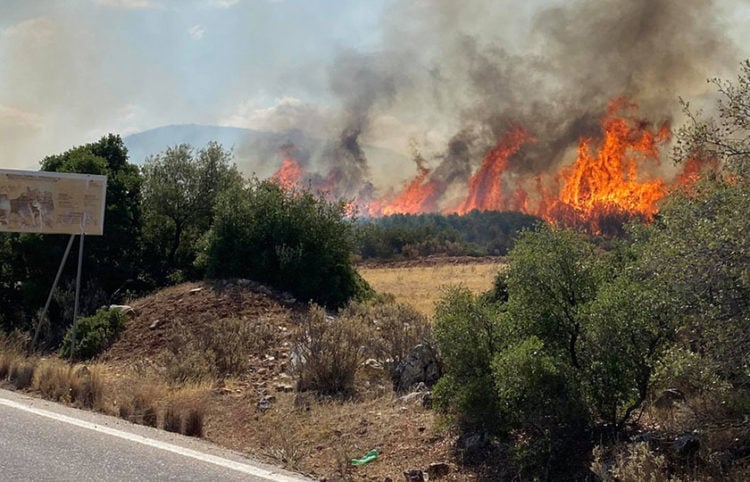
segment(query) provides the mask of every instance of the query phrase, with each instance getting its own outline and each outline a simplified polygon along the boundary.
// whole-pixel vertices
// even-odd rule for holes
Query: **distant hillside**
[[[247,174],[254,172],[263,177],[270,175],[279,166],[281,158],[280,149],[286,145],[293,144],[296,148],[296,157],[304,163],[311,160],[316,161],[331,141],[312,138],[301,131],[294,129],[281,133],[260,131],[242,128],[191,124],[159,127],[124,137],[124,142],[129,152],[130,160],[140,166],[148,156],[160,153],[169,147],[184,143],[199,148],[214,140],[227,148],[233,148],[239,167]],[[404,176],[413,170],[413,163],[404,155],[390,150],[369,146],[364,146],[371,166],[377,175],[378,171],[392,171],[395,166],[406,167]]]

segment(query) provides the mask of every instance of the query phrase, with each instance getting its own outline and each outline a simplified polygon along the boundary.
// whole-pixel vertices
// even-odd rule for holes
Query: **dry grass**
[[[8,380],[17,390],[22,390],[30,387],[33,380],[36,367],[36,360],[32,359],[26,360],[20,359],[12,365],[11,364]]]
[[[80,407],[103,411],[104,382],[98,367],[72,366],[58,358],[41,359],[37,366],[31,388],[39,392],[43,398],[54,401],[68,403]]]
[[[369,284],[378,292],[389,293],[393,294],[397,302],[410,304],[419,311],[428,316],[433,316],[435,303],[442,295],[444,286],[463,284],[476,294],[491,289],[496,274],[504,265],[500,263],[471,263],[469,264],[449,264],[433,266],[395,267],[361,267],[357,270]]]
[[[0,353],[0,381],[7,380],[10,374],[12,367],[21,361],[24,357],[20,354],[15,352],[8,351],[4,351]]]
[[[202,437],[204,433],[204,422],[206,417],[208,385],[197,385],[182,388],[167,395],[163,415],[162,425],[165,430],[189,436]]]

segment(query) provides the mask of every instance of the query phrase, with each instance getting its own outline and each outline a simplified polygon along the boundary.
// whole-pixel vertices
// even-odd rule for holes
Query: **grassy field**
[[[380,292],[393,294],[398,302],[409,303],[421,312],[429,316],[433,315],[436,301],[440,298],[445,287],[455,285],[463,285],[469,288],[473,293],[478,293],[488,290],[492,285],[495,276],[503,264],[499,262],[489,263],[476,263],[445,264],[436,266],[378,267],[359,267],[358,271],[371,285],[374,289]]]

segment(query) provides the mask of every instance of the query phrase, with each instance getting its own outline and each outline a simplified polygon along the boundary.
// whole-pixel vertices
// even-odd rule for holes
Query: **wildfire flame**
[[[287,190],[291,189],[298,185],[302,178],[304,171],[303,167],[300,164],[290,153],[285,154],[281,165],[277,171],[271,176],[270,180],[276,183],[283,188]]]
[[[377,205],[375,212],[382,215],[401,214],[415,214],[427,212],[437,212],[439,209],[438,202],[445,189],[445,185],[435,180],[428,180],[428,176],[431,172],[424,164],[424,160],[418,155],[415,160],[417,164],[418,173],[417,176],[407,183],[401,192],[387,202],[382,207]]]
[[[602,122],[604,134],[601,140],[581,139],[576,161],[561,172],[563,182],[558,202],[564,204],[576,217],[589,220],[619,212],[650,219],[658,210],[657,202],[667,193],[667,185],[663,179],[652,177],[652,169],[659,165],[659,146],[668,141],[670,136],[669,125],[665,123],[658,129],[653,129],[649,124],[631,116],[623,115],[623,110],[635,110],[635,104],[626,104],[622,98],[612,102]],[[557,211],[557,216],[553,216],[550,212],[538,214],[553,222],[559,215],[561,208],[553,205],[552,211]]]
[[[496,147],[487,154],[477,172],[469,179],[468,194],[465,200],[455,211],[459,214],[464,214],[473,210],[487,211],[496,210],[505,210],[507,200],[503,195],[503,191],[501,183],[503,175],[508,167],[509,157],[517,152],[526,143],[534,140],[523,128],[517,127],[510,131],[500,139]],[[516,197],[526,198],[526,194],[517,191]]]
[[[518,211],[540,217],[553,224],[582,227],[595,234],[607,231],[606,226],[611,220],[620,224],[628,219],[637,217],[649,220],[658,212],[658,203],[673,186],[688,186],[696,181],[706,163],[697,158],[687,161],[681,172],[670,185],[658,173],[660,150],[670,138],[670,127],[668,123],[656,126],[637,117],[637,105],[618,97],[612,101],[601,121],[602,133],[600,137],[580,138],[575,161],[553,172],[520,174],[509,168],[512,158],[527,144],[535,142],[534,137],[520,126],[510,129],[485,156],[482,163],[468,181],[466,197],[456,205],[445,207],[443,197],[448,187],[446,183],[437,179],[421,157],[416,157],[417,175],[405,183],[399,192],[378,198],[370,197],[355,200],[361,211],[370,216],[440,212],[464,214],[473,210],[488,211]],[[297,185],[305,172],[291,154],[286,153],[281,166],[271,178],[287,189]],[[313,188],[334,194],[339,176],[335,169],[324,176],[315,175],[319,182]]]

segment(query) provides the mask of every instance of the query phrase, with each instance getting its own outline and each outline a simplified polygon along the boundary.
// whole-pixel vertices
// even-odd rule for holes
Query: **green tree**
[[[143,191],[144,233],[152,275],[164,274],[179,278],[185,277],[194,278],[201,274],[196,273],[194,263],[198,248],[198,241],[208,230],[213,220],[216,199],[223,190],[242,185],[242,176],[232,162],[232,153],[216,143],[211,143],[196,152],[190,145],[179,145],[168,149],[164,152],[146,159],[143,169],[144,181]]]
[[[45,157],[41,163],[41,170],[48,171],[107,175],[106,205],[103,236],[91,236],[86,239],[86,277],[96,281],[109,296],[119,290],[138,286],[142,250],[141,231],[141,190],[142,180],[137,166],[128,162],[127,149],[119,135],[108,134],[96,142],[71,149],[61,154]],[[56,239],[55,246],[64,246],[63,239]],[[53,263],[59,262],[60,257],[55,257]],[[50,275],[54,276],[54,267]],[[57,249],[62,254],[62,248]]]
[[[332,202],[306,191],[287,191],[273,182],[252,180],[245,188],[236,186],[219,196],[214,223],[205,240],[205,249],[201,262],[210,277],[248,277],[280,289],[289,291],[302,300],[311,300],[330,307],[342,307],[349,299],[364,296],[370,289],[355,270],[351,259],[355,244],[353,226],[354,220],[347,215],[347,205],[344,201]]]
[[[97,174],[107,176],[106,206],[103,236],[87,236],[85,247],[83,282],[82,313],[87,314],[103,303],[111,302],[125,289],[139,289],[141,246],[141,211],[140,198],[141,178],[136,166],[128,162],[127,151],[120,137],[110,134],[96,142],[73,148],[63,153],[46,157],[41,162],[42,171]],[[0,291],[3,301],[7,301],[9,308],[3,308],[3,325],[30,329],[32,318],[43,305],[62,257],[67,240],[66,235],[12,234],[1,235],[0,249],[2,253]],[[72,308],[54,302],[50,312],[50,327],[46,342],[53,344],[58,343],[71,317]],[[75,274],[75,248],[64,272],[55,300],[70,299],[67,293],[72,287]]]
[[[688,102],[681,100],[688,122],[679,128],[673,155],[675,161],[679,163],[691,162],[718,163],[735,177],[735,182],[750,182],[750,59],[741,64],[740,72],[735,82],[715,78],[709,80],[717,89],[719,96],[716,102],[717,117],[706,118],[700,110],[696,112],[692,111]]]
[[[543,341],[547,349],[554,350],[576,369],[581,367],[579,351],[583,325],[582,307],[595,298],[604,267],[600,256],[595,255],[594,246],[574,231],[545,228],[535,232],[527,232],[522,235],[511,253],[507,275],[507,288],[510,294],[508,304],[514,320],[520,330],[530,336],[536,336]]]

